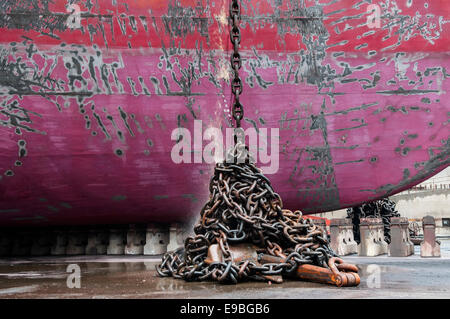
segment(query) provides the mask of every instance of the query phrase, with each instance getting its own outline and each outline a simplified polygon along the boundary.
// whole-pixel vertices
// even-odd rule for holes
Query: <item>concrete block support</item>
[[[167,251],[173,251],[183,246],[184,244],[184,230],[180,224],[171,224],[169,228],[169,243],[167,246]]]
[[[353,228],[352,220],[348,218],[337,218],[330,221],[330,246],[334,252],[341,256],[349,255],[350,254],[354,254],[358,252],[358,245],[354,239]]]
[[[43,256],[50,255],[52,238],[51,239],[51,234],[47,232],[40,231],[33,234],[33,240],[31,250],[31,255],[34,256]]]
[[[66,254],[69,255],[84,255],[87,242],[87,233],[84,231],[73,230],[69,230],[68,233],[68,237],[66,250]]]
[[[388,253],[388,245],[384,240],[383,223],[381,218],[360,218],[360,235],[361,241],[358,247],[358,252],[359,256],[371,257]]]
[[[53,234],[53,240],[52,238],[53,243],[51,247],[50,254],[53,255],[65,255],[68,242],[68,236],[67,232],[63,231],[54,231]]]
[[[144,248],[146,237],[145,229],[140,228],[135,225],[130,225],[130,226],[127,232],[127,243],[125,249],[125,254],[128,255],[142,255],[144,252]]]
[[[146,231],[146,243],[144,247],[144,255],[156,255],[163,254],[167,251],[167,247],[169,242],[169,233],[167,228],[163,227],[153,224],[148,224]]]
[[[107,252],[107,248],[109,239],[109,235],[107,230],[99,229],[91,229],[88,234],[87,243],[85,250],[86,255],[105,255]]]
[[[436,223],[434,217],[430,216],[425,216],[422,220],[424,239],[421,245],[421,257],[441,257],[440,248],[440,244],[436,240]]]
[[[107,254],[110,255],[123,255],[125,252],[126,239],[126,235],[125,230],[121,229],[114,228],[109,230],[109,243],[107,249]]]
[[[11,250],[11,255],[16,256],[25,256],[30,255],[32,243],[32,238],[30,233],[28,232],[17,232],[19,233],[15,233],[13,243],[12,252]]]
[[[414,245],[410,240],[408,227],[409,225],[408,218],[404,217],[391,217],[391,242],[389,245],[389,256],[394,257],[404,257],[409,256],[414,254]]]

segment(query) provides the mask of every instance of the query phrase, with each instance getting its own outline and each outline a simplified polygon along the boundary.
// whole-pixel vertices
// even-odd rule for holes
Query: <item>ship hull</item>
[[[30,0],[21,2],[7,1],[1,8],[0,159],[0,226],[63,225],[186,221],[196,216],[208,198],[208,185],[215,164],[195,160],[198,149],[192,146],[189,162],[175,163],[172,152],[178,141],[172,138],[176,130],[185,129],[195,135],[195,126],[200,124],[203,134],[207,128],[219,128],[223,134],[232,126],[229,57],[231,50],[227,23],[228,1],[130,1],[125,5],[112,6],[109,1],[76,2],[81,11],[79,23],[66,13],[65,3],[49,4],[45,1]],[[394,194],[417,184],[448,166],[450,162],[450,108],[448,102],[450,60],[448,51],[450,30],[450,4],[444,1],[391,3],[379,2],[381,24],[372,28],[367,23],[371,12],[364,3],[357,5],[353,1],[295,4],[288,1],[243,1],[242,22],[243,93],[241,99],[245,112],[242,126],[255,129],[260,140],[279,130],[279,147],[275,149],[262,143],[257,146],[267,154],[280,154],[277,171],[267,175],[287,208],[299,209],[308,214],[343,208]],[[257,166],[266,166],[257,155]]]

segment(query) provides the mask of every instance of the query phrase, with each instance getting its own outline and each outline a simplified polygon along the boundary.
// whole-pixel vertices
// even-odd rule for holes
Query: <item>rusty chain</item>
[[[270,182],[253,163],[245,145],[245,139],[239,138],[241,122],[243,115],[243,108],[239,98],[243,88],[239,73],[242,63],[239,47],[241,40],[241,35],[239,27],[241,6],[238,0],[232,0],[230,6],[230,38],[233,48],[230,61],[234,76],[230,83],[234,99],[232,114],[236,124],[235,135],[235,146],[227,153],[226,160],[222,163],[217,163],[209,186],[210,198],[200,212],[200,218],[194,229],[194,235],[186,239],[183,248],[164,254],[161,264],[157,265],[156,270],[159,276],[164,277],[170,276],[188,281],[199,281],[210,280],[222,283],[236,283],[247,280],[268,281],[280,282],[277,277],[294,274],[300,268],[308,265],[322,267],[330,270],[332,283],[339,285],[359,285],[359,277],[346,272],[355,272],[356,266],[343,263],[331,249],[321,227],[313,224],[311,219],[305,219],[300,211],[292,211],[284,209],[280,196],[274,192]],[[235,254],[238,245],[250,244],[257,254],[257,258],[237,258]]]
[[[353,229],[355,241],[358,243],[360,242],[360,235],[359,230],[360,218],[381,218],[383,222],[384,228],[384,238],[388,245],[391,241],[390,228],[391,225],[390,218],[395,217],[400,217],[400,215],[396,209],[396,204],[388,198],[383,198],[383,199],[372,202],[362,204],[362,205],[354,207],[347,209],[347,218],[351,218],[353,223]]]
[[[215,170],[209,186],[210,198],[201,211],[199,220],[194,229],[195,235],[187,238],[183,249],[166,253],[157,269],[158,274],[164,277],[171,276],[189,281],[208,280],[231,283],[247,280],[267,280],[265,276],[290,274],[300,265],[307,264],[330,268],[329,259],[336,256],[323,236],[323,228],[313,224],[311,220],[303,218],[301,212],[284,209],[279,195],[274,192],[270,182],[253,163],[238,164],[225,162],[216,164]],[[280,257],[284,257],[282,262],[260,264],[250,260],[234,262],[229,247],[240,243],[250,243],[258,247],[258,253]],[[221,262],[207,263],[208,247],[217,243],[224,258]],[[233,151],[236,157],[240,145],[236,145]]]
[[[242,65],[242,61],[241,56],[239,52],[239,48],[241,40],[241,35],[239,25],[241,19],[240,15],[241,7],[239,0],[232,0],[230,6],[230,18],[231,22],[230,31],[230,40],[233,46],[233,51],[231,55],[230,61],[234,76],[231,81],[231,85],[232,93],[234,96],[234,101],[232,109],[232,115],[235,121],[236,127],[238,129],[241,125],[240,123],[243,117],[244,112],[242,104],[240,102],[240,94],[242,93],[243,87],[241,79],[239,75],[239,70]]]

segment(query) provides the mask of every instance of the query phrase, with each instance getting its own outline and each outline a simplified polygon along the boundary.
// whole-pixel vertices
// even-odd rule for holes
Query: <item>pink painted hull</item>
[[[21,7],[13,1],[1,7],[0,108],[0,226],[24,225],[91,224],[180,221],[196,216],[208,196],[208,185],[213,166],[205,163],[175,164],[169,155],[174,144],[170,133],[179,126],[193,130],[194,119],[202,120],[204,127],[230,127],[230,94],[228,62],[230,50],[227,21],[228,1],[179,1],[129,1],[128,5],[111,6],[110,1],[79,2],[82,13],[81,29],[69,30],[65,23],[65,3],[45,6],[42,1],[28,0],[40,6]],[[446,1],[418,1],[379,2],[382,14],[380,29],[366,27],[367,4],[356,5],[354,1],[323,1],[323,6],[305,0],[306,8],[295,10],[288,1],[249,1],[243,1],[242,39],[244,92],[241,99],[245,110],[244,127],[280,128],[280,166],[277,173],[268,176],[287,207],[313,213],[347,207],[402,191],[437,173],[450,164],[450,108],[448,102],[450,62],[448,49],[450,32],[450,3]]]

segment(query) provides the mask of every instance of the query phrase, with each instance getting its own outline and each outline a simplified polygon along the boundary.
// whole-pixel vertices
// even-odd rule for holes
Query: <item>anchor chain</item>
[[[242,92],[242,82],[239,76],[242,60],[239,51],[241,36],[239,27],[241,6],[238,0],[232,0],[230,7],[230,38],[233,48],[230,60],[234,75],[231,81],[231,87],[234,98],[232,113],[235,123],[235,146],[227,152],[226,160],[222,163],[217,163],[209,187],[210,196],[200,213],[200,218],[194,229],[194,236],[187,237],[183,248],[165,254],[156,269],[159,276],[164,277],[171,276],[188,281],[199,281],[210,280],[222,283],[236,283],[247,280],[282,282],[281,275],[293,276],[301,279],[333,284],[337,286],[356,286],[360,281],[356,266],[343,263],[331,249],[321,227],[313,224],[310,219],[305,219],[300,211],[291,211],[283,208],[281,197],[274,191],[268,178],[254,165],[243,138],[237,138],[242,132],[236,128],[240,128],[243,115],[243,107],[239,99]]]
[[[197,281],[210,280],[222,283],[236,283],[247,280],[269,281],[274,279],[270,276],[291,275],[302,265],[312,265],[328,269],[335,275],[337,269],[343,273],[351,270],[333,266],[336,255],[329,246],[328,242],[323,236],[323,229],[302,216],[302,212],[283,209],[282,199],[273,189],[270,182],[254,164],[248,162],[241,164],[223,162],[216,165],[209,187],[210,198],[201,211],[199,220],[194,229],[194,236],[188,237],[182,249],[167,253],[163,256],[161,264],[156,267],[157,273],[163,277],[171,276],[189,281]],[[243,243],[253,244],[258,254],[256,259],[248,258],[236,259],[231,250]],[[218,245],[221,258],[211,261],[208,257],[209,250],[212,245]],[[276,262],[259,263],[264,256],[273,256],[279,258]],[[352,284],[359,283],[359,277],[354,273],[353,280],[349,280]],[[240,146],[236,145],[232,152],[236,158]],[[344,275],[338,278],[348,278]]]
[[[388,245],[391,241],[390,228],[391,224],[390,219],[392,217],[400,217],[400,215],[396,209],[396,204],[392,201],[387,198],[383,198],[383,199],[368,203],[365,203],[359,206],[347,209],[347,218],[351,218],[353,223],[353,229],[355,241],[358,243],[360,242],[360,235],[359,230],[360,218],[381,218],[383,222],[384,226],[384,238]]]
[[[234,100],[232,108],[232,115],[235,121],[236,128],[242,127],[240,123],[243,117],[244,113],[243,106],[240,102],[240,96],[243,90],[242,80],[239,75],[239,71],[242,65],[242,61],[241,56],[239,52],[239,48],[241,40],[241,35],[239,25],[241,18],[240,14],[241,10],[241,6],[239,0],[232,0],[230,7],[230,18],[231,22],[230,31],[230,40],[233,46],[233,51],[231,55],[230,61],[234,76],[231,81],[231,85],[232,93],[234,96]]]

